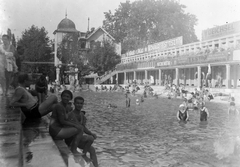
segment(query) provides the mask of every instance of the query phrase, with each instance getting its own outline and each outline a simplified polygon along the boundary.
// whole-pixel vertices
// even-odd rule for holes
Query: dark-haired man
[[[91,131],[87,129],[86,124],[87,119],[85,116],[85,111],[82,111],[82,110],[84,103],[84,98],[78,96],[74,98],[74,103],[75,109],[68,115],[70,119],[71,118],[75,119],[84,126],[84,133],[85,133],[79,142],[78,148],[83,149],[83,153],[84,155],[82,156],[87,162],[92,161],[94,167],[98,167],[98,163],[96,154],[95,149],[92,145],[92,144],[97,137],[96,134],[92,133]],[[65,139],[66,144],[69,145],[71,144],[72,138],[68,138],[70,139]],[[89,159],[86,155],[87,152],[91,153],[90,154],[90,161]]]
[[[33,95],[25,88],[30,86],[30,82],[28,74],[19,74],[18,79],[19,86],[16,88],[14,93],[10,102],[10,106],[15,107],[20,107],[22,111],[27,119],[37,119],[47,114],[53,110],[53,108],[58,101],[57,96],[53,95],[49,96],[43,103],[39,104],[38,103],[37,99],[33,97]]]

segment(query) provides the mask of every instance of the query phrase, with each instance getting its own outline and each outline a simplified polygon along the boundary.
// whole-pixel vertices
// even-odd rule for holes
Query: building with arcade
[[[126,84],[136,82],[139,84],[151,83],[157,85],[163,85],[167,83],[172,83],[177,85],[181,84],[197,87],[204,85],[212,87],[237,88],[240,84],[239,80],[240,76],[240,21],[238,21],[207,29],[202,31],[202,41],[187,44],[183,44],[183,37],[178,37],[164,41],[147,45],[146,47],[131,51],[121,55],[121,63],[116,66],[116,82],[119,84]]]

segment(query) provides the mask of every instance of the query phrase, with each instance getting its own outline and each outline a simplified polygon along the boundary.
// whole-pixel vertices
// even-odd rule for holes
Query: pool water
[[[96,149],[99,163],[101,167],[160,167],[210,167],[214,166],[219,167],[225,167],[230,166],[235,167],[240,167],[240,149],[238,149],[238,144],[240,147],[240,119],[237,117],[228,117],[227,113],[228,103],[226,102],[219,103],[212,101],[205,104],[209,110],[210,116],[208,122],[200,122],[199,113],[196,111],[190,111],[190,120],[186,124],[178,122],[176,116],[181,99],[168,99],[165,97],[160,97],[157,99],[151,98],[147,98],[138,107],[135,103],[138,96],[129,96],[131,99],[131,108],[125,108],[125,97],[123,93],[101,92],[95,92],[87,91],[76,94],[85,98],[84,110],[86,111],[87,121],[87,127],[92,131],[96,133],[98,137],[95,141],[93,145]],[[109,103],[118,107],[116,108],[107,108]]]

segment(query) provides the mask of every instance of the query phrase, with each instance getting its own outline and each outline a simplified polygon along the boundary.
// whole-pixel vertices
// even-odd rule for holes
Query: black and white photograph
[[[240,0],[0,0],[0,167],[240,167],[240,4]]]

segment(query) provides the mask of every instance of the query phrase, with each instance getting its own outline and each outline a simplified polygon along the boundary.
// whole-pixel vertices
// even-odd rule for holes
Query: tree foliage
[[[102,42],[94,42],[91,44],[93,49],[90,50],[87,55],[88,59],[88,65],[91,70],[92,71],[100,76],[104,74],[107,71],[115,69],[115,67],[119,62],[120,64],[121,59],[120,55],[117,55],[116,51],[115,53],[115,49],[114,44],[106,40],[101,43]]]
[[[87,64],[86,63],[86,53],[79,50],[80,47],[78,41],[78,33],[68,33],[64,34],[62,41],[58,46],[57,52],[57,56],[59,59],[65,66],[62,67],[62,71],[67,71],[69,70],[67,65],[73,63],[78,69],[80,73],[80,76],[88,75],[90,73],[90,69],[89,69]]]
[[[51,48],[49,44],[49,37],[46,35],[48,34],[44,27],[40,28],[37,27],[33,25],[30,28],[25,30],[22,34],[22,36],[18,42],[18,46],[23,46],[25,50],[24,49],[23,61],[38,62],[53,62],[53,56],[51,53]],[[47,65],[38,65],[37,68],[38,68],[37,71],[35,70],[36,66],[28,66],[28,69],[25,68],[24,71],[27,72],[26,70],[28,70],[39,72],[47,72],[48,70],[46,66]]]
[[[103,28],[107,30],[116,40],[122,43],[122,52],[133,50],[151,43],[159,42],[165,40],[181,36],[183,36],[183,42],[184,44],[193,42],[197,41],[197,37],[195,34],[194,26],[197,24],[197,20],[196,16],[185,12],[184,9],[187,7],[174,0],[139,0],[131,3],[128,0],[124,3],[120,3],[119,7],[115,11],[115,13],[110,12],[105,12],[105,19],[103,22]]]

